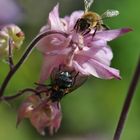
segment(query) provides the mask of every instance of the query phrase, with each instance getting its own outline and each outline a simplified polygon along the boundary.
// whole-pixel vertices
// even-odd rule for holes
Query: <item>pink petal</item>
[[[45,53],[45,55],[55,56],[56,55],[67,55],[71,52],[71,48],[69,47],[70,48],[66,48],[52,51],[48,52]]]
[[[61,48],[67,47],[67,46],[69,43],[71,39],[70,37],[67,38],[61,34],[51,34],[53,35],[49,35],[40,40],[36,45],[39,51],[43,53],[43,55],[46,51],[47,52],[55,50],[59,50]]]
[[[89,47],[85,47],[77,54],[79,55],[86,56],[90,58],[95,59],[100,62],[106,65],[110,65],[110,63],[113,57],[113,54],[111,48],[108,46],[107,45],[99,46],[94,45],[93,47],[87,48]]]
[[[45,135],[45,131],[44,130],[47,126],[51,134],[53,134],[54,130],[56,132],[60,126],[62,117],[61,111],[61,107],[59,102],[53,102],[47,98],[46,99],[46,94],[45,92],[41,99],[40,97],[36,95],[32,95],[27,98],[22,104],[19,109],[18,114],[17,125],[23,120],[21,119],[27,118],[29,119],[31,123],[41,135]],[[41,94],[43,94],[42,92]]]
[[[49,14],[49,24],[51,28],[51,30],[62,31],[64,32],[65,30],[65,28],[63,24],[60,19],[59,14],[59,4],[57,4],[54,8]]]
[[[47,80],[51,73],[53,69],[53,68],[58,67],[59,67],[59,65],[64,63],[64,59],[65,59],[62,55],[50,56],[52,55],[47,55],[45,56],[44,57],[44,58],[41,70],[40,76],[39,83],[44,83],[45,80]]]
[[[92,75],[99,78],[106,79],[110,79],[114,77],[114,78],[119,79],[120,79],[119,72],[119,71],[113,68],[112,68],[105,64],[101,62],[100,61],[93,58],[87,57],[89,56],[77,55],[75,58],[73,66],[75,67],[75,69],[79,71],[83,74],[88,75]]]
[[[97,52],[93,57],[93,58],[99,62],[108,66],[109,66],[113,57],[113,54],[111,48],[107,46],[104,47]]]
[[[73,63],[72,64],[76,71],[79,71],[81,74],[86,75],[90,75],[90,73],[89,72],[85,70],[86,69],[81,66],[83,65],[80,65],[80,63],[74,60],[73,59]]]
[[[63,18],[66,19],[68,22],[68,29],[69,31],[73,30],[74,27],[78,19],[82,17],[81,16],[85,13],[82,11],[77,11],[73,12],[69,18],[67,17]],[[69,19],[69,20],[68,21],[68,19]]]
[[[41,135],[45,135],[45,131],[44,130],[47,126],[49,123],[49,118],[45,112],[42,111],[44,110],[39,109],[41,110],[36,110],[33,112],[32,113],[32,114],[29,119],[30,119],[30,120],[32,124]]]
[[[103,40],[95,39],[97,40],[93,39],[92,38],[91,36],[87,36],[86,38],[85,36],[84,42],[85,46],[90,47],[88,48],[96,46],[100,47],[98,46],[103,46],[107,44],[108,43],[104,40]]]
[[[33,111],[32,104],[28,102],[24,102],[20,107],[18,111],[17,122],[17,127],[23,119],[28,117],[31,113],[32,109]]]
[[[89,60],[88,62],[82,64],[82,65],[85,69],[87,71],[93,75],[93,76],[103,79],[113,79],[111,78],[121,79],[120,74],[119,76],[119,71],[115,69],[101,63],[97,61],[92,59],[93,60]]]
[[[123,35],[128,32],[132,31],[132,29],[128,28],[122,28],[120,29],[111,30],[101,31],[97,32],[95,36],[95,39],[99,39],[107,41],[110,41],[122,35]]]
[[[39,105],[38,106],[32,113],[32,114],[29,119],[30,119],[30,120],[32,124],[41,135],[45,135],[45,132],[44,130],[47,126],[50,132],[50,134],[53,134],[54,130],[56,132],[60,126],[62,115],[61,112],[61,108],[58,102],[48,102],[47,104],[47,100],[46,102],[43,102]]]
[[[37,105],[39,104],[40,100],[38,96],[33,95],[31,96],[30,96],[23,102],[18,110],[17,123],[17,127],[21,121],[25,118],[31,117],[29,116],[33,113],[32,112],[36,106]]]
[[[55,101],[52,105],[53,109],[52,107],[52,115],[53,113],[52,121],[50,123],[50,127],[49,128],[51,136],[52,135],[53,135],[54,132],[58,132],[57,131],[59,128],[61,123],[62,117],[61,108],[60,103],[56,102]]]

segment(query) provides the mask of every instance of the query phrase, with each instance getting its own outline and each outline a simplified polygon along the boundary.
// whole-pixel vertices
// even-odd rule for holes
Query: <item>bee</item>
[[[96,31],[104,29],[107,30],[110,28],[104,24],[103,21],[104,19],[117,16],[118,14],[119,16],[119,11],[115,10],[108,10],[101,15],[101,17],[98,13],[90,11],[89,10],[90,6],[91,8],[91,4],[95,1],[93,0],[84,0],[85,9],[84,13],[81,18],[78,19],[74,27],[74,28],[76,31],[77,32],[82,34],[83,35],[84,35],[88,34],[93,28],[94,30],[93,36],[95,35]]]

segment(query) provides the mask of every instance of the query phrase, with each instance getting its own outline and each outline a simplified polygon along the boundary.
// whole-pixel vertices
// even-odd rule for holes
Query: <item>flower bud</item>
[[[14,49],[19,49],[23,42],[24,38],[24,34],[19,27],[13,24],[9,24],[11,25],[7,25],[0,29],[0,57],[7,55],[8,55],[9,51],[9,47],[11,47],[11,49],[12,53]]]

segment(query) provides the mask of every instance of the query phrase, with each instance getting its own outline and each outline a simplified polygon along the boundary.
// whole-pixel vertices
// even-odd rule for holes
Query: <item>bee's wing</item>
[[[69,92],[71,92],[78,88],[83,84],[85,83],[85,82],[88,78],[89,77],[84,75],[78,74],[75,78],[74,85],[70,88]]]
[[[91,5],[94,1],[95,0],[84,0],[85,10],[86,13],[89,9]]]
[[[109,9],[111,10],[108,10],[101,15],[102,19],[107,18],[114,17],[119,15],[119,11],[117,10]]]

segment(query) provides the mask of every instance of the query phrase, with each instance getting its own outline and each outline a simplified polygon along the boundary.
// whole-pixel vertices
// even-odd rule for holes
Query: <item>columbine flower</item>
[[[1,57],[5,54],[7,55],[9,52],[9,47],[11,47],[11,50],[20,48],[21,44],[22,45],[24,38],[24,34],[19,27],[13,24],[10,24],[5,26],[1,29],[0,30],[0,57]]]
[[[40,82],[44,82],[47,79],[54,67],[58,67],[61,64],[67,65],[73,68],[81,73],[85,75],[92,75],[96,77],[105,79],[109,79],[113,78],[120,79],[119,71],[115,69],[110,67],[110,63],[112,59],[113,55],[111,50],[109,46],[108,47],[107,42],[112,40],[132,30],[128,28],[116,29],[117,30],[97,31],[94,37],[92,37],[94,30],[94,29],[87,35],[86,36],[82,36],[74,31],[74,26],[77,20],[78,19],[82,16],[83,12],[84,11],[76,11],[71,14],[71,16],[67,16],[63,18],[59,18],[59,13],[58,11],[59,5],[56,5],[52,11],[50,12],[47,25],[44,26],[41,30],[41,32],[45,32],[54,31],[54,33],[45,37],[40,41],[38,42],[37,46],[39,50],[44,56],[44,61],[42,67],[40,79]],[[56,30],[57,33],[55,33]]]
[[[47,98],[46,99],[46,95],[47,94],[41,93],[44,94],[43,97],[41,97],[37,95],[32,95],[27,98],[21,105],[18,112],[17,125],[25,118],[27,118],[29,119],[31,123],[41,135],[45,135],[45,128],[48,127],[50,134],[53,134],[53,132],[56,132],[60,126],[61,120],[61,107],[59,102],[53,102]]]

